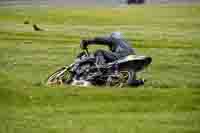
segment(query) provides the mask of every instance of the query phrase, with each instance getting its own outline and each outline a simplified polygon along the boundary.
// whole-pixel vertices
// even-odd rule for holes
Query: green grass
[[[199,83],[200,75],[200,36],[200,5],[164,6],[156,6],[135,6],[127,8],[115,8],[101,7],[88,9],[84,8],[55,8],[51,7],[47,8],[25,7],[0,7],[0,109],[0,132],[5,133],[48,132],[52,133],[56,132],[61,133],[69,132],[84,133],[92,132],[96,133],[137,132],[142,133],[147,132],[158,133],[162,132],[193,133],[200,133],[200,81]],[[137,54],[150,56],[154,59],[152,65],[144,72],[139,75],[148,79],[144,86],[136,88],[127,87],[123,88],[107,88],[93,87],[85,88],[66,86],[47,87],[43,83],[46,77],[52,72],[63,65],[71,63],[75,55],[79,50],[79,43],[81,39],[93,37],[97,35],[108,35],[111,31],[122,31],[125,37],[132,46],[136,48]],[[40,32],[33,31],[31,24],[37,23],[45,30]],[[26,19],[32,23],[27,25],[22,24]]]

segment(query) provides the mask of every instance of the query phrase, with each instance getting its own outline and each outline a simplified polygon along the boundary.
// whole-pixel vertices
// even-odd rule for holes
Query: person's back
[[[112,37],[110,37],[112,44],[112,46],[110,50],[115,53],[117,53],[121,55],[122,56],[126,56],[131,54],[135,54],[135,50],[134,52],[133,48],[130,47],[127,42],[125,42],[122,38],[118,38],[110,36]]]
[[[135,54],[135,51],[122,39],[121,34],[120,32],[114,32],[108,37],[97,37],[93,39],[85,40],[83,40],[81,44],[81,48],[83,49],[87,48],[88,45],[96,44],[101,45],[105,45],[109,46],[109,47],[111,51],[101,50],[97,50],[95,54],[95,55],[97,58],[97,64],[104,64],[105,62],[109,62],[114,61],[120,58],[133,54]]]

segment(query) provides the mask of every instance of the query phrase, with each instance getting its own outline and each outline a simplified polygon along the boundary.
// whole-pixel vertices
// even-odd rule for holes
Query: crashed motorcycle
[[[104,85],[108,86],[121,87],[128,85],[133,85],[133,84],[137,79],[137,73],[143,70],[150,65],[152,61],[152,57],[134,55],[130,55],[115,61],[106,63],[103,65],[97,65],[95,56],[86,49],[79,53],[75,60],[71,65],[67,65],[59,69],[48,77],[46,81],[47,86],[48,85],[59,85],[66,84],[71,85],[84,86],[95,85],[100,86]]]

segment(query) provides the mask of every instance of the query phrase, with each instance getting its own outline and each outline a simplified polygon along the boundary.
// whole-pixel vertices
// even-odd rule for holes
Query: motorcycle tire
[[[118,72],[121,73],[117,76],[114,75],[113,77],[113,75],[109,76],[106,82],[106,86],[117,87],[121,87],[132,84],[132,83],[136,78],[136,73],[132,70],[128,70],[130,71],[122,71]]]
[[[66,67],[62,67],[64,68],[61,68],[56,71],[49,76],[46,80],[46,85],[58,85],[65,84],[69,84],[69,83],[71,80],[71,74],[67,71]]]

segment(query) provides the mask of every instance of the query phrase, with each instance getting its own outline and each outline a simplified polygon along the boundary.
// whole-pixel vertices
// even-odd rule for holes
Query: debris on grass
[[[43,29],[41,29],[38,25],[34,24],[33,25],[33,29],[36,31],[43,31]]]

